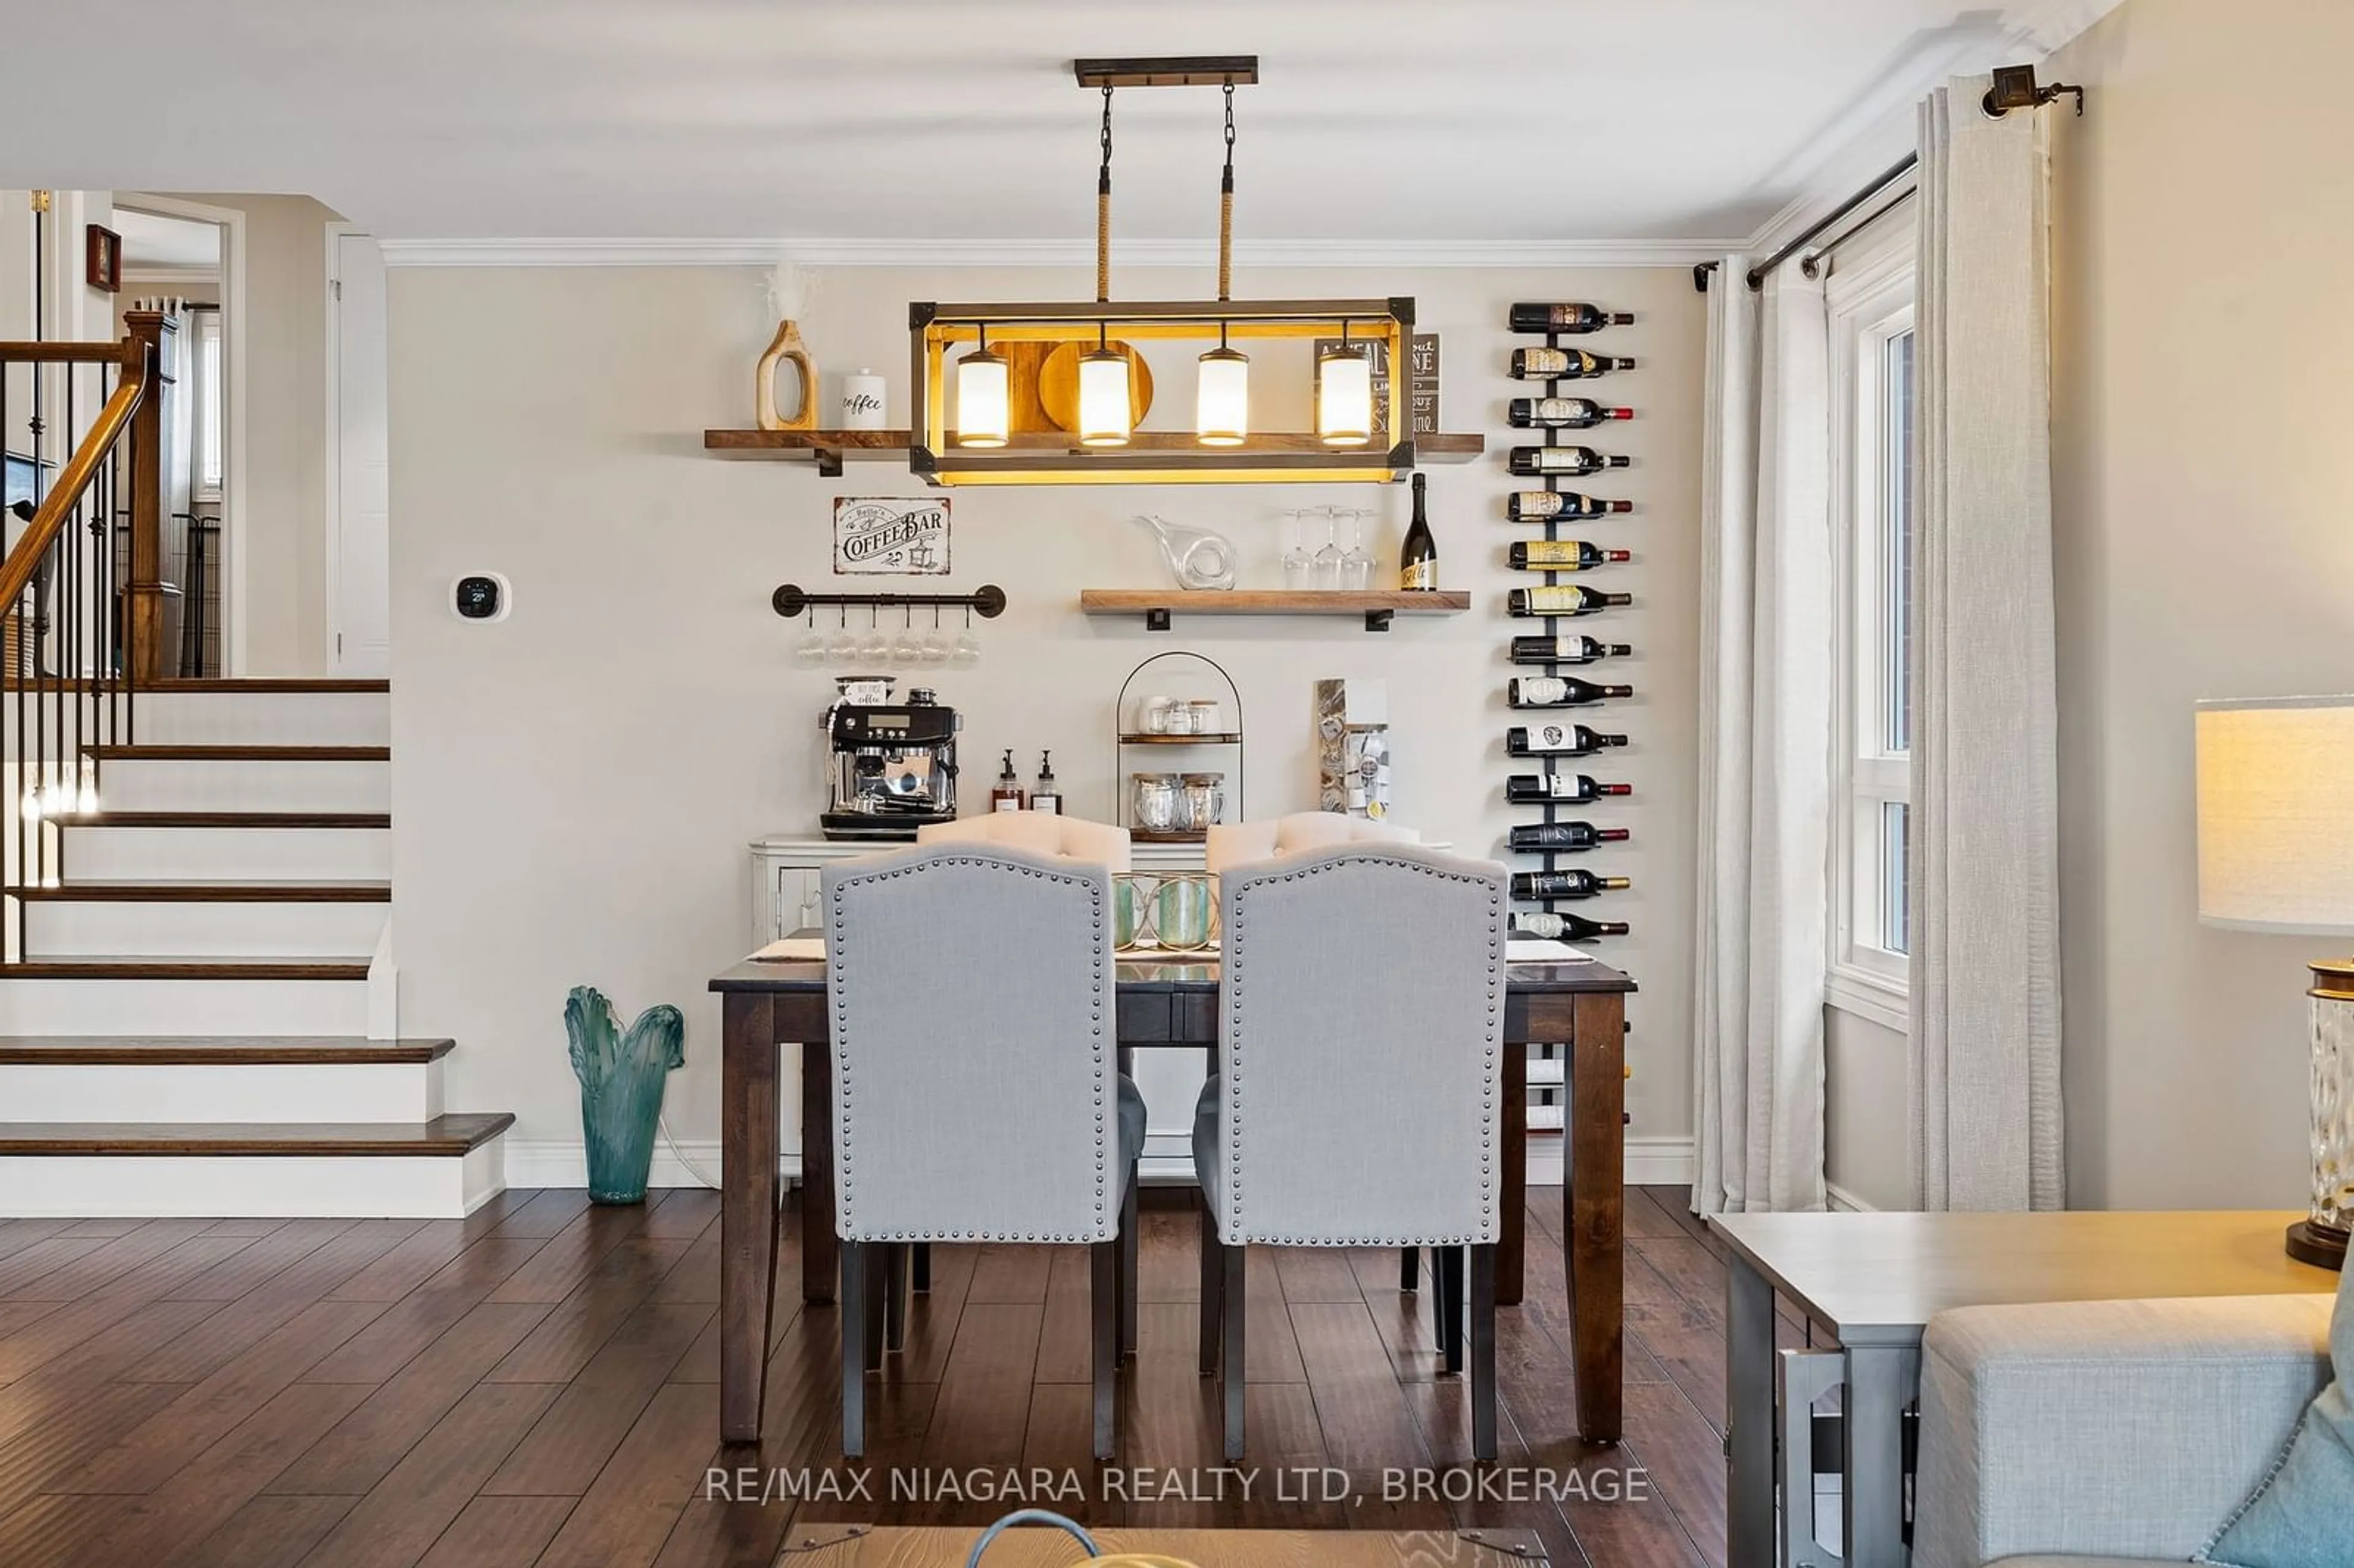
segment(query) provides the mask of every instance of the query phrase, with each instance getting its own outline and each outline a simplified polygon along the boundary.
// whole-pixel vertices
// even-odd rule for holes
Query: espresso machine
[[[831,803],[820,819],[824,838],[838,841],[913,841],[920,826],[955,820],[956,734],[960,721],[953,709],[938,705],[931,689],[912,687],[904,705],[891,701],[896,682],[890,677],[839,677],[840,694],[820,721],[831,748]]]

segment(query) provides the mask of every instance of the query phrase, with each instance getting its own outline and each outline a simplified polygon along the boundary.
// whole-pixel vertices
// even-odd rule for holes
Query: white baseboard
[[[587,1184],[585,1146],[581,1140],[523,1140],[506,1138],[505,1182],[512,1188],[580,1188]],[[649,1179],[650,1188],[703,1187],[707,1184],[684,1162],[688,1160],[716,1180],[720,1169],[720,1144],[716,1140],[680,1140],[677,1154],[666,1143],[656,1142]],[[788,1157],[780,1164],[787,1178],[798,1176],[799,1158]]]
[[[1840,1186],[1826,1181],[1826,1190],[1829,1209],[1834,1212],[1879,1213],[1877,1206],[1862,1200]]]
[[[0,1158],[0,1214],[9,1217],[463,1218],[501,1191],[498,1139],[455,1157],[41,1155]]]

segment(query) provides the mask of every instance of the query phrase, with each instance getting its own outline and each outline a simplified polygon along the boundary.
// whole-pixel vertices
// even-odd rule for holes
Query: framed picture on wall
[[[118,292],[121,287],[122,239],[116,232],[98,224],[88,224],[86,228],[86,282],[90,287],[110,293]]]
[[[949,498],[943,497],[834,498],[835,575],[948,575],[949,571]]]

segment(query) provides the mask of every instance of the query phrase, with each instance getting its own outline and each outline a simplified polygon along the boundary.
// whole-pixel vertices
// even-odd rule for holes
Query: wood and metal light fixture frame
[[[910,304],[911,385],[917,391],[909,465],[916,475],[939,485],[1091,483],[1395,482],[1415,468],[1409,377],[1396,372],[1408,363],[1416,305],[1410,297],[1236,301],[1229,298],[1233,185],[1232,88],[1258,80],[1256,56],[1078,59],[1074,68],[1079,86],[1104,93],[1103,161],[1098,181],[1097,299],[1086,302],[915,302]],[[1001,446],[965,442],[949,424],[949,390],[960,348],[1023,344],[1082,344],[1099,352],[1114,338],[1130,345],[1159,340],[1215,341],[1207,359],[1238,359],[1246,344],[1322,338],[1342,340],[1353,349],[1383,353],[1390,367],[1385,420],[1375,418],[1373,440],[1342,445],[1319,433],[1313,391],[1301,430],[1259,430],[1257,410],[1239,440],[1230,431],[1133,430],[1118,444],[1083,445],[1076,430],[1013,431]],[[1221,179],[1219,297],[1214,301],[1115,302],[1109,296],[1110,102],[1115,88],[1214,85],[1226,90],[1226,162]]]

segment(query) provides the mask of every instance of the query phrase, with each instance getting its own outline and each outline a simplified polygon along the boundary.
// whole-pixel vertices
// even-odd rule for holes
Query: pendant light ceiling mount
[[[1410,432],[1407,377],[1392,376],[1385,409],[1373,408],[1373,345],[1389,365],[1403,365],[1415,315],[1411,298],[1236,302],[1231,298],[1236,88],[1259,81],[1256,55],[1085,58],[1073,62],[1077,85],[1104,95],[1097,194],[1097,298],[1089,303],[912,303],[910,313],[913,382],[921,391],[918,426],[911,433],[910,469],[936,483],[1396,482],[1415,466],[1412,440],[1379,440],[1377,432]],[[1111,301],[1109,273],[1113,95],[1118,88],[1214,86],[1225,94],[1215,300],[1129,303]],[[1018,425],[994,344],[1081,344],[1076,429]],[[1338,338],[1314,355],[1309,430],[1254,432],[1249,406],[1250,361],[1236,341]],[[1139,431],[1128,372],[1132,342],[1186,338],[1209,342],[1197,361],[1194,430]],[[959,387],[956,426],[950,427],[947,391],[951,369]]]

